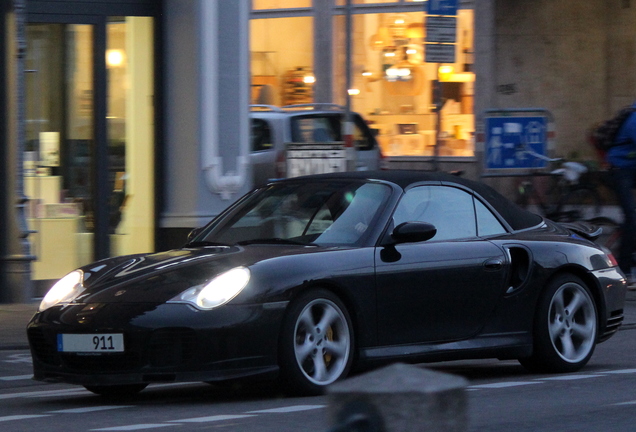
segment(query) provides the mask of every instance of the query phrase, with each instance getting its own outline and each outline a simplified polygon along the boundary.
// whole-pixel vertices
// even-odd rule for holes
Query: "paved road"
[[[112,401],[98,397],[78,386],[39,383],[30,380],[30,359],[27,350],[2,350],[0,354],[0,428],[5,432],[21,432],[27,430],[68,431],[105,431],[172,430],[203,431],[222,428],[226,432],[324,432],[328,430],[326,397],[295,398],[285,397],[266,387],[243,390],[222,389],[201,383],[158,385],[151,386],[135,398]],[[485,360],[429,364],[428,368],[465,377],[468,381],[469,415],[470,422],[467,432],[531,432],[553,430],[585,432],[621,432],[634,429],[633,420],[636,415],[636,328],[622,330],[609,341],[600,345],[586,368],[575,374],[539,375],[527,373],[516,361]]]
[[[61,384],[45,384],[31,380],[31,366],[24,329],[38,304],[23,305],[0,305],[0,426],[4,432],[44,429],[52,431],[143,430],[205,430],[222,427],[225,432],[266,432],[327,431],[326,397],[288,398],[266,387],[247,390],[229,390],[210,386],[202,383],[153,385],[132,400],[108,401],[94,395],[80,387]],[[579,373],[547,376],[530,374],[515,361],[486,360],[444,363],[427,365],[431,369],[463,376],[469,380],[470,432],[486,430],[493,432],[552,430],[582,431],[586,432],[631,430],[636,413],[636,311],[636,292],[629,292],[625,312],[626,318],[622,330],[609,341],[599,345],[588,366]]]

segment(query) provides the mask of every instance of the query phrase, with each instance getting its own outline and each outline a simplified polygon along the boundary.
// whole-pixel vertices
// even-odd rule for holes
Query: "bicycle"
[[[562,162],[560,167],[549,172],[534,172],[525,175],[533,177],[546,176],[554,180],[546,193],[542,194],[537,190],[533,182],[528,180],[521,182],[518,188],[518,198],[517,203],[526,208],[530,206],[532,202],[539,208],[543,216],[557,222],[571,222],[584,221],[601,229],[601,233],[594,242],[608,249],[614,256],[618,256],[622,233],[621,224],[610,217],[601,215],[603,203],[599,189],[603,185],[607,184],[605,171],[591,170],[585,165],[578,162],[568,161],[564,162],[559,158],[551,158],[538,154],[527,148],[520,150],[534,157],[552,163]],[[546,202],[544,198],[546,195],[553,198],[552,204]],[[636,252],[632,263],[636,264]]]
[[[516,203],[527,209],[533,205],[538,208],[540,213],[548,219],[558,222],[588,221],[600,217],[603,201],[598,191],[598,184],[592,180],[593,176],[585,176],[590,170],[582,163],[570,161],[562,162],[562,158],[549,158],[527,149],[523,151],[539,159],[545,160],[551,163],[561,162],[561,167],[547,172],[534,172],[523,174],[532,180],[524,180],[518,186]],[[537,177],[549,178],[550,182],[545,191],[538,188],[535,183]]]

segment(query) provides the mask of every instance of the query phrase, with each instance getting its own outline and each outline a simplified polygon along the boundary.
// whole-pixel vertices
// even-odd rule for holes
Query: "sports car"
[[[395,361],[414,363],[479,358],[516,359],[530,371],[553,373],[576,372],[588,362],[598,344],[613,335],[622,323],[626,281],[611,253],[592,242],[597,230],[584,223],[559,224],[517,207],[487,185],[450,174],[391,170],[317,175],[274,181],[245,195],[203,227],[194,230],[181,249],[105,259],[72,271],[48,291],[27,329],[36,380],[79,384],[100,395],[115,395],[140,392],[150,383],[197,381],[219,383],[258,378],[280,382],[292,394],[320,394],[329,385],[351,373]]]

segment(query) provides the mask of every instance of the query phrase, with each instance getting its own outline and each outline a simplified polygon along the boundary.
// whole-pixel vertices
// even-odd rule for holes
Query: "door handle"
[[[484,267],[488,270],[498,270],[502,268],[503,266],[503,261],[499,258],[491,258],[493,259],[489,259],[484,263]]]

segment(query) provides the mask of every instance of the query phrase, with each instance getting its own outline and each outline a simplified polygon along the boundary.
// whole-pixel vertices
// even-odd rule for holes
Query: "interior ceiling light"
[[[121,66],[124,62],[124,54],[122,50],[118,49],[110,49],[106,51],[106,62],[109,67],[116,67]]]

